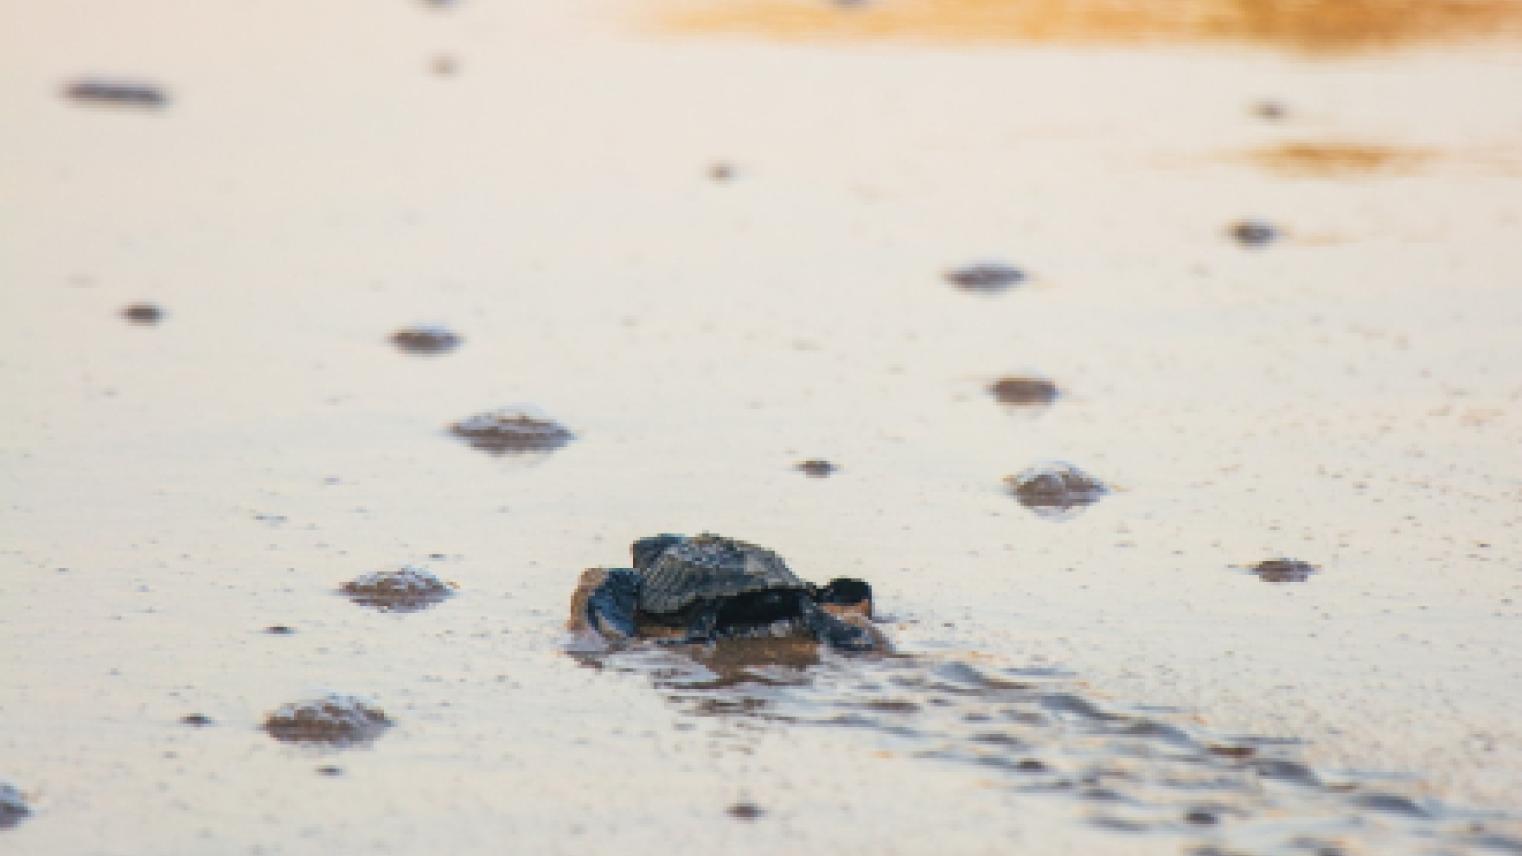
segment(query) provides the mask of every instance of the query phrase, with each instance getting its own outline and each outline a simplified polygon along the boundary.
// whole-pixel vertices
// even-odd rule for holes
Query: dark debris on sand
[[[750,801],[743,801],[731,805],[725,812],[732,817],[741,820],[750,821],[758,819],[765,814],[765,810]]]
[[[450,432],[463,439],[474,448],[493,454],[543,453],[559,449],[575,439],[574,433],[560,424],[522,408],[505,408],[474,415],[450,426]]]
[[[128,305],[122,309],[121,315],[132,324],[146,325],[155,324],[162,320],[165,314],[161,307],[151,303],[140,302]]]
[[[0,829],[9,828],[19,823],[31,814],[31,810],[22,793],[12,785],[0,781]]]
[[[1103,483],[1074,466],[1063,462],[1049,462],[1034,465],[1013,476],[1005,477],[1006,487],[1022,505],[1043,516],[1056,517],[1099,501],[1109,491]]]
[[[1058,396],[1059,392],[1055,383],[1048,379],[1036,377],[1003,377],[989,386],[988,390],[999,403],[1011,405],[1043,405],[1052,403]]]
[[[454,587],[423,567],[407,565],[395,570],[379,571],[365,574],[343,584],[339,590],[354,603],[390,612],[410,612],[423,610],[439,603],[453,595]]]
[[[440,325],[419,324],[403,328],[394,333],[390,338],[395,346],[406,352],[420,354],[436,354],[452,351],[461,344],[462,338],[450,329]]]
[[[808,459],[796,464],[795,469],[812,478],[825,478],[838,471],[838,467],[829,461],[821,459]]]
[[[1297,560],[1285,558],[1276,558],[1263,561],[1249,568],[1249,572],[1259,577],[1262,581],[1270,583],[1305,582],[1313,575],[1320,572],[1320,568],[1312,564]]]
[[[64,90],[65,97],[81,103],[150,108],[159,108],[167,105],[169,98],[163,89],[155,84],[138,81],[98,78],[85,78],[69,83]]]
[[[1264,221],[1248,219],[1233,223],[1228,229],[1228,234],[1243,246],[1252,247],[1259,247],[1269,244],[1277,238],[1279,233],[1275,226]]]
[[[393,724],[381,710],[353,696],[330,694],[321,698],[298,702],[287,703],[268,715],[263,728],[275,739],[284,742],[318,744],[338,747],[365,743],[373,740]]]
[[[948,271],[944,275],[946,280],[961,290],[975,293],[994,294],[1002,292],[1025,281],[1026,275],[1021,269],[999,262],[979,262]]]

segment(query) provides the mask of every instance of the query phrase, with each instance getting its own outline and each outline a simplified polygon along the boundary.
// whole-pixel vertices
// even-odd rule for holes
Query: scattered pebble
[[[1277,558],[1260,562],[1247,570],[1259,577],[1262,581],[1272,583],[1297,582],[1305,582],[1313,575],[1320,572],[1320,567],[1301,561],[1284,558]]]
[[[712,165],[709,170],[709,176],[712,180],[722,182],[727,181],[733,178],[735,174],[735,170],[732,164],[724,162],[720,162]]]
[[[164,107],[168,102],[168,97],[159,86],[145,82],[96,78],[86,78],[70,83],[64,90],[65,96],[73,100],[86,103],[153,108]]]
[[[1184,821],[1192,825],[1207,826],[1214,825],[1218,822],[1215,813],[1202,809],[1195,809],[1188,812],[1184,815]]]
[[[1052,403],[1058,397],[1058,389],[1054,382],[1044,378],[1028,377],[1005,377],[991,384],[988,389],[999,403],[1013,405],[1044,405]]]
[[[557,450],[576,438],[570,430],[543,416],[523,407],[511,407],[478,414],[451,425],[450,430],[475,448],[492,454],[546,452]]]
[[[461,337],[447,328],[439,325],[413,325],[397,331],[391,337],[391,341],[400,349],[410,353],[431,354],[447,352],[456,348],[462,341]]]
[[[125,307],[121,312],[122,316],[132,323],[143,325],[155,324],[162,320],[164,313],[160,306],[150,303],[134,303]]]
[[[20,791],[8,783],[0,782],[0,829],[9,828],[19,823],[31,814],[31,810]]]
[[[459,63],[456,57],[448,54],[439,54],[434,57],[430,64],[430,68],[433,73],[440,76],[451,76],[457,73],[459,69]]]
[[[1258,220],[1241,220],[1229,226],[1228,234],[1244,246],[1255,247],[1266,245],[1278,237],[1278,231],[1272,224]]]
[[[821,459],[808,459],[797,464],[795,468],[806,475],[813,478],[825,478],[836,472],[839,468],[829,461]]]
[[[340,767],[332,765],[326,765],[316,768],[316,772],[323,776],[334,777],[341,775],[343,770]]]
[[[453,594],[454,588],[423,567],[407,565],[396,570],[378,571],[366,574],[343,584],[340,589],[352,602],[389,612],[410,612],[423,610],[443,601]]]
[[[181,717],[180,722],[185,725],[193,727],[206,727],[215,723],[210,717],[203,714],[197,713],[193,713]]]
[[[1049,462],[1034,465],[1016,475],[1004,478],[1005,484],[1021,504],[1043,516],[1060,516],[1070,511],[1095,503],[1108,492],[1104,484],[1070,464],[1059,462]]]
[[[265,628],[263,632],[270,635],[291,635],[295,633],[295,628],[285,625],[272,625]]]
[[[331,694],[322,698],[285,704],[267,716],[264,728],[272,737],[283,742],[326,744],[336,746],[359,744],[373,740],[393,724],[382,711],[353,696]]]
[[[999,293],[1024,281],[1027,275],[1021,270],[1009,265],[997,262],[984,262],[973,264],[947,272],[944,276],[953,285],[965,291],[989,294]]]
[[[758,819],[765,813],[763,809],[751,802],[740,802],[731,806],[727,809],[727,813],[731,816],[738,819],[749,821]]]

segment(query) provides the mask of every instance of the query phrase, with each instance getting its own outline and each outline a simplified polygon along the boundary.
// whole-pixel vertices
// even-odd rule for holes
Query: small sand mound
[[[393,724],[382,711],[353,696],[331,694],[318,699],[287,703],[268,715],[264,728],[272,737],[283,742],[324,744],[335,746],[359,744],[373,740]]]

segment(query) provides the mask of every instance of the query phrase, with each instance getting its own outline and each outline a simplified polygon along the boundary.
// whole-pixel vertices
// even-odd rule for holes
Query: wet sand
[[[0,110],[10,129],[0,167],[0,305],[11,322],[0,344],[0,532],[0,774],[30,809],[0,839],[15,853],[596,852],[605,849],[925,853],[1477,852],[1522,850],[1522,680],[1518,441],[1522,439],[1522,240],[1521,122],[1522,64],[1512,46],[1481,43],[1309,58],[1226,43],[1134,47],[844,40],[810,44],[650,31],[648,5],[272,3],[240,11],[156,0],[0,8]],[[866,577],[900,656],[862,660],[807,649],[603,652],[564,631],[568,599],[583,568],[623,564],[636,536],[708,529],[766,544],[806,578]],[[281,743],[263,729],[272,712],[333,693],[361,698],[390,724],[363,745]],[[528,404],[574,438],[549,450],[488,454],[449,433],[462,418]],[[1044,461],[1070,461],[1109,489],[1075,514],[1038,516],[1008,493],[1003,479]],[[1325,141],[1427,154],[1390,169],[1285,171],[1242,154]],[[410,564],[434,573],[453,593],[425,609],[377,611],[344,598],[343,583]],[[162,88],[159,106],[70,101],[71,81],[117,76]],[[1026,274],[999,293],[967,293],[943,274],[992,259]],[[1002,405],[988,390],[1003,377],[1050,378],[1062,395],[1036,407]],[[456,349],[419,357],[392,344],[395,331],[426,322],[458,334]],[[1273,224],[1276,240],[1244,247],[1227,230],[1247,218]],[[1276,583],[1251,570],[1278,558],[1317,569]],[[136,303],[161,309],[150,323],[122,317]],[[835,466],[827,479],[797,470],[810,459]]]

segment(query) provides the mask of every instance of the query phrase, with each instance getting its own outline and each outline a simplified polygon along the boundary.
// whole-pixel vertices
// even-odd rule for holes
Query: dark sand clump
[[[156,324],[164,318],[164,312],[161,307],[151,303],[134,303],[122,308],[121,315],[128,321],[135,324],[147,325]]]
[[[1321,571],[1317,566],[1301,561],[1284,558],[1277,558],[1260,562],[1247,570],[1266,582],[1273,583],[1296,582],[1305,582],[1313,575]]]
[[[372,706],[353,696],[331,694],[321,698],[282,705],[267,717],[264,728],[272,737],[283,742],[323,744],[337,746],[360,744],[373,740],[393,724],[380,709]]]
[[[838,467],[831,462],[821,459],[808,459],[797,464],[794,468],[812,478],[825,478],[838,471]]]
[[[999,293],[1021,283],[1026,279],[1026,275],[1021,269],[999,262],[980,262],[945,272],[944,277],[949,283],[964,291],[987,294]]]
[[[741,820],[749,821],[758,819],[765,813],[763,809],[751,802],[739,802],[729,807],[725,812],[732,817]]]
[[[1049,462],[1034,465],[1013,476],[1006,477],[1004,481],[1008,489],[1021,504],[1043,516],[1060,516],[1096,502],[1108,492],[1104,484],[1069,463]]]
[[[463,439],[473,447],[492,454],[548,452],[561,448],[576,438],[574,433],[554,421],[523,408],[514,407],[480,413],[450,426],[450,431]]]
[[[69,83],[64,90],[65,97],[81,103],[150,108],[159,108],[167,105],[169,98],[161,87],[146,82],[97,78],[88,78]]]
[[[461,344],[462,338],[450,329],[439,325],[413,325],[397,331],[390,338],[391,342],[403,351],[420,354],[434,354],[452,351]]]
[[[20,791],[10,784],[0,782],[0,829],[5,829],[16,825],[26,818],[31,814],[31,810]]]
[[[1250,247],[1260,247],[1272,242],[1279,236],[1278,230],[1272,224],[1259,220],[1243,220],[1232,224],[1228,229],[1228,234],[1240,244]]]
[[[407,565],[398,569],[368,573],[343,584],[340,589],[352,602],[384,611],[408,612],[426,609],[450,597],[454,592],[454,588],[423,567]]]
[[[1058,396],[1058,389],[1054,382],[1044,378],[1030,377],[1004,377],[989,385],[988,390],[999,403],[1011,405],[1044,405],[1052,403]]]

